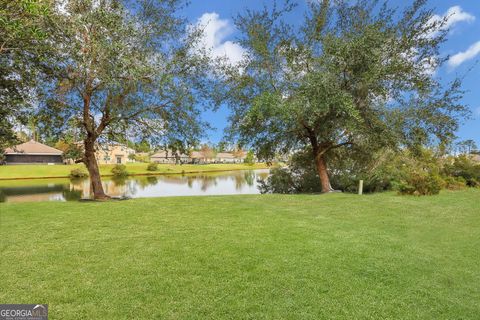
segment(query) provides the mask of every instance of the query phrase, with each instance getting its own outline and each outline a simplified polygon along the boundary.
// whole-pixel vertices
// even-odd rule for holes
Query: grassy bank
[[[374,319],[476,319],[480,313],[480,214],[480,190],[456,191],[430,197],[401,197],[390,193],[362,196],[338,194],[286,196],[275,195],[144,199],[103,203],[48,203],[0,204],[1,264],[2,283],[0,299],[3,303],[49,303],[50,319]]]
[[[219,164],[197,165],[181,165],[159,164],[158,171],[152,172],[147,170],[148,163],[132,163],[127,165],[128,172],[133,175],[152,174],[168,174],[183,173],[206,172],[237,170],[246,170],[266,168],[266,164],[256,164],[252,165],[242,164]],[[68,177],[71,171],[76,168],[85,168],[83,164],[76,164],[74,165],[16,165],[0,166],[0,180],[5,179],[18,179],[41,178],[55,178]],[[114,165],[100,165],[100,171],[103,176],[111,175],[111,170]]]

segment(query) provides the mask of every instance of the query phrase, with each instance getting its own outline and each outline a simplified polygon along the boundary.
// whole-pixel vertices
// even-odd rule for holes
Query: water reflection
[[[179,196],[196,195],[217,195],[240,194],[258,194],[257,181],[268,177],[269,169],[263,170],[235,171],[216,173],[160,176],[136,177],[117,179],[106,179],[102,182],[105,192],[109,195],[115,197],[130,197],[134,198],[141,197]],[[60,201],[76,201],[83,198],[90,198],[90,183],[88,179],[77,179],[73,180],[63,179],[53,180],[32,180],[4,182],[0,187],[0,202]]]

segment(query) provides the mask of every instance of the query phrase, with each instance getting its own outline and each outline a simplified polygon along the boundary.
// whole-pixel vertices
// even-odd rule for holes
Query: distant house
[[[158,163],[164,163],[175,164],[182,163],[180,164],[192,162],[189,156],[185,154],[179,152],[175,152],[171,150],[162,150],[149,157],[151,161],[151,162]]]
[[[212,154],[212,156],[210,156],[204,152],[200,151],[191,151],[190,154],[191,161],[189,162],[196,164],[203,164],[214,163],[215,161],[215,159]]]
[[[28,141],[28,142],[15,146],[11,148],[7,148],[4,153],[5,159],[6,164],[63,164],[63,153],[62,151],[33,140]]]
[[[95,143],[95,157],[98,164],[125,164],[135,162],[135,159],[133,159],[133,155],[136,155],[136,151],[132,149],[123,144],[114,142],[108,143]],[[84,143],[80,141],[75,143],[83,152],[84,148]],[[68,163],[73,163],[73,161],[69,159]]]
[[[123,144],[115,143],[109,143],[107,144],[98,144],[96,149],[95,156],[99,164],[124,164],[136,161],[132,159],[130,155],[135,155],[135,150],[132,149]]]
[[[473,154],[472,156],[472,160],[478,162],[480,162],[480,154]]]
[[[228,152],[221,152],[216,154],[216,162],[219,163],[243,163],[246,157],[246,153],[244,152],[243,152],[236,154]]]

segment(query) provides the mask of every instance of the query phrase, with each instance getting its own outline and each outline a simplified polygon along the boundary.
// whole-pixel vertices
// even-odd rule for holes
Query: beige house
[[[214,163],[215,161],[215,159],[212,154],[212,156],[210,156],[201,151],[191,151],[190,154],[191,162],[195,164],[203,164]]]
[[[207,156],[204,152],[200,151],[192,151],[190,154],[191,162],[200,164],[217,163],[243,163],[246,157],[246,152],[220,152],[215,155]]]
[[[98,164],[124,164],[136,162],[128,157],[135,154],[134,150],[122,144],[106,144],[102,145],[98,145],[97,150],[95,154]]]
[[[150,157],[151,162],[158,163],[166,163],[170,164],[185,163],[189,163],[191,160],[189,156],[178,152],[174,152],[171,150],[166,149],[168,150],[162,150],[158,152],[151,156]]]
[[[219,163],[243,163],[246,157],[246,153],[244,152],[243,152],[236,154],[228,152],[221,152],[216,154],[216,162]]]

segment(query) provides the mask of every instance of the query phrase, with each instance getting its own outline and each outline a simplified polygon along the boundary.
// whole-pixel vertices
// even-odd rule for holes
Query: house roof
[[[245,159],[247,157],[247,153],[246,151],[242,151],[237,154],[237,158],[241,159]]]
[[[6,149],[5,152],[6,155],[11,154],[19,154],[40,155],[62,155],[63,153],[62,151],[33,140],[28,141],[28,142]]]
[[[213,159],[217,156],[215,156],[213,150],[212,152],[208,151],[207,152],[203,151],[191,151],[190,153],[190,157],[194,159]]]
[[[239,152],[221,152],[217,154],[217,158],[232,159],[242,159],[246,158],[247,153],[245,151],[241,151]]]
[[[231,159],[235,158],[233,154],[232,153],[220,152],[218,153],[217,153],[216,157],[218,158]]]
[[[201,159],[205,158],[202,152],[198,151],[191,151],[190,156],[191,158],[196,159]]]

